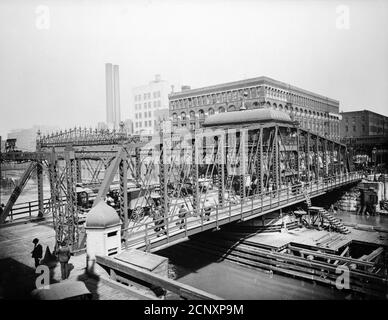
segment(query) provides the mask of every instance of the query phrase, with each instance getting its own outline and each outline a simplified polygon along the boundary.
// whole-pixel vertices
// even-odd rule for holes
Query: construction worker
[[[33,259],[34,257],[35,267],[38,267],[40,263],[40,259],[42,258],[43,253],[43,249],[41,245],[40,243],[39,245],[39,240],[38,238],[34,238],[32,242],[34,243],[34,248],[31,252],[32,256]]]

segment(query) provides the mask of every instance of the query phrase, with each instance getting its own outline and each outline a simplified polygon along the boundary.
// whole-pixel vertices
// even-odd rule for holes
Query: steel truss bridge
[[[230,222],[248,220],[281,208],[317,197],[333,189],[359,181],[362,174],[353,171],[346,145],[302,129],[294,122],[270,119],[256,123],[239,123],[204,127],[194,132],[185,130],[172,132],[166,131],[156,136],[128,136],[123,133],[76,128],[47,136],[38,136],[37,151],[32,153],[12,152],[0,154],[0,161],[31,162],[8,202],[0,219],[1,224],[5,222],[32,171],[36,169],[38,177],[38,215],[51,212],[57,241],[70,240],[74,250],[84,247],[84,228],[80,221],[81,214],[91,208],[82,208],[78,201],[77,184],[96,188],[93,205],[105,199],[110,190],[116,185],[117,197],[113,205],[123,221],[122,232],[125,246],[148,250],[206,230],[213,229]],[[50,200],[45,202],[43,198],[43,169],[48,170],[51,194]],[[185,213],[179,212],[183,204]]]

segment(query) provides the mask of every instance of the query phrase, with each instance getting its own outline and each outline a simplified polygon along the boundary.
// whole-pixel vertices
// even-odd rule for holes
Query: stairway
[[[330,226],[334,228],[334,230],[340,233],[345,234],[349,234],[350,232],[343,224],[338,218],[334,217],[331,213],[327,211],[322,208],[319,212],[325,220],[329,222]]]

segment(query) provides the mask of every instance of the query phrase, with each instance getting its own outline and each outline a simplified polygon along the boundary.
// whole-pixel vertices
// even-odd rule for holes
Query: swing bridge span
[[[125,247],[146,250],[151,250],[189,236],[236,221],[245,221],[322,195],[332,190],[358,182],[362,177],[361,173],[353,171],[351,156],[344,144],[301,128],[289,115],[278,110],[264,109],[255,109],[213,115],[206,119],[202,127],[194,132],[182,128],[171,132],[166,125],[158,135],[127,135],[120,131],[97,130],[76,128],[44,136],[38,135],[36,152],[9,152],[0,154],[0,162],[25,162],[29,163],[0,216],[0,223],[9,223],[21,213],[31,218],[37,213],[41,216],[52,215],[57,242],[68,239],[75,250],[85,247],[85,230],[82,219],[92,207],[100,201],[109,201],[122,219],[122,235]],[[37,172],[38,200],[28,204],[15,204],[33,171]],[[43,173],[46,169],[50,185],[50,199],[43,199]]]

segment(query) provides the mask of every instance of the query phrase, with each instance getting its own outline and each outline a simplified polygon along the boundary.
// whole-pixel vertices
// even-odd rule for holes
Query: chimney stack
[[[113,114],[113,67],[111,63],[107,63],[105,64],[106,78],[106,120],[107,124],[113,123],[114,119]]]
[[[114,129],[118,130],[121,119],[120,118],[120,96],[119,77],[119,67],[118,65],[114,65],[114,69],[113,70],[114,74],[113,78],[114,82]]]
[[[110,129],[114,129],[118,130],[120,121],[120,99],[119,76],[119,65],[113,65],[110,63],[105,63],[106,73],[106,121]]]

